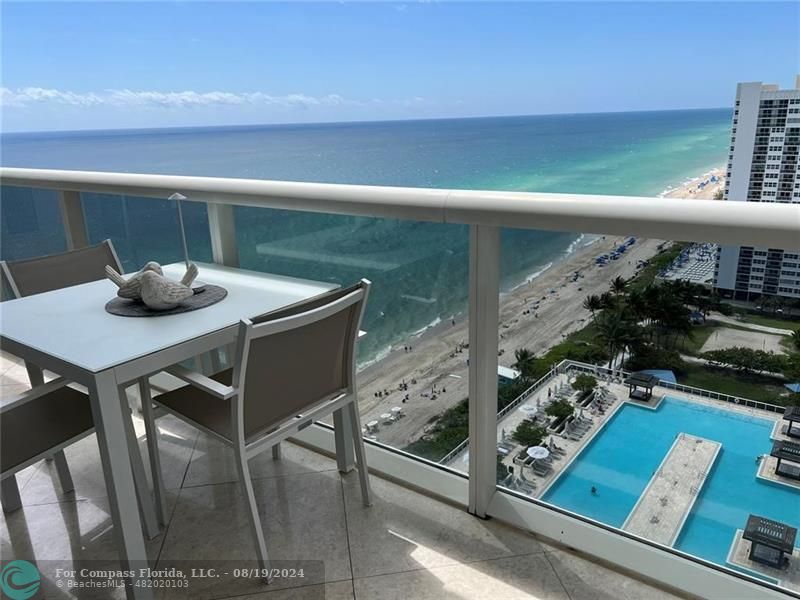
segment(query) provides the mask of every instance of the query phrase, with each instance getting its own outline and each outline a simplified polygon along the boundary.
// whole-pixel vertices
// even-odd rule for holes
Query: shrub
[[[574,408],[571,403],[564,399],[553,401],[546,409],[545,412],[550,416],[554,417],[559,420],[562,420],[572,415],[574,411]]]
[[[638,371],[650,369],[660,369],[671,370],[677,375],[686,374],[686,364],[678,352],[674,350],[667,350],[650,346],[641,346],[635,350],[633,355],[626,363],[626,368],[631,371]]]
[[[574,383],[572,385],[573,389],[583,392],[585,394],[590,392],[595,389],[597,384],[597,380],[593,376],[583,373],[577,376]]]
[[[725,365],[746,372],[768,372],[779,373],[786,369],[788,361],[785,356],[761,350],[757,350],[745,347],[733,347],[705,352],[702,356],[711,363]]]
[[[717,309],[722,315],[727,316],[731,316],[734,314],[734,310],[732,306],[728,304],[724,303],[720,303]]]
[[[547,434],[546,430],[531,419],[524,419],[517,427],[511,436],[514,441],[527,447],[539,445]]]

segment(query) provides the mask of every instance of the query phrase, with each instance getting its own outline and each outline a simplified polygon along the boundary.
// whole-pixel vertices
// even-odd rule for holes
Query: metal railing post
[[[234,210],[235,206],[206,202],[209,227],[209,231],[212,250],[212,256],[215,263],[232,267],[239,267],[238,243],[237,245]],[[223,349],[218,349],[209,353],[211,363],[210,367],[212,372],[217,372],[221,369],[222,363],[221,353]],[[224,349],[225,361],[230,367],[235,351],[233,344]]]
[[[83,209],[81,201],[80,192],[65,190],[59,191],[59,206],[64,230],[67,249],[70,250],[88,246],[89,242],[88,237]]]
[[[239,259],[233,206],[208,202],[207,208],[213,259],[215,263],[233,267],[239,267]]]
[[[500,231],[499,227],[472,225],[470,229],[469,272],[469,440],[469,513],[485,518],[489,503],[496,490],[496,472],[498,356],[500,241]]]

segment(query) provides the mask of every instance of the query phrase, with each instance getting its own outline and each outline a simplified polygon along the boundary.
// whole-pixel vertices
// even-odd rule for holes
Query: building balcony
[[[796,555],[784,571],[749,561],[742,533],[751,514],[799,527],[800,486],[781,477],[768,457],[774,440],[788,440],[783,405],[794,401],[784,375],[768,369],[745,373],[726,362],[725,349],[743,347],[788,358],[790,314],[757,314],[736,302],[723,312],[702,275],[734,273],[717,246],[793,248],[800,234],[800,205],[649,198],[378,187],[195,177],[2,168],[2,259],[16,260],[112,240],[125,271],[133,272],[152,259],[166,265],[184,260],[174,194],[180,192],[189,258],[194,262],[346,286],[363,277],[373,282],[359,344],[359,410],[375,499],[371,507],[362,506],[356,472],[342,473],[332,455],[337,444],[333,425],[325,419],[297,433],[278,459],[264,454],[253,460],[254,490],[274,566],[307,569],[308,579],[227,582],[224,590],[210,578],[188,597],[475,598],[800,598]],[[168,507],[167,525],[144,546],[150,566],[193,565],[216,570],[255,559],[232,453],[206,434],[164,415],[157,420]],[[46,587],[62,598],[94,596],[54,590],[56,565],[114,568],[121,559],[94,435],[66,448],[76,491],[62,495],[53,462],[40,462],[18,474],[22,508],[3,517],[3,556],[38,561]],[[23,365],[6,347],[1,369],[3,397],[30,386]],[[198,354],[195,366],[210,375],[232,359],[225,347]],[[136,436],[148,463],[139,397],[129,389]],[[161,372],[148,373],[154,395],[172,389],[178,382]],[[678,319],[655,315],[648,305],[677,311]],[[616,337],[613,317],[629,328],[629,338]],[[175,589],[159,591],[159,597],[187,597]],[[677,294],[694,273],[700,283]]]
[[[275,567],[305,568],[304,577],[279,579],[266,586],[258,581],[196,591],[197,597],[230,598],[314,598],[336,600],[359,598],[442,598],[465,599],[502,598],[595,599],[598,589],[615,598],[669,600],[681,596],[562,545],[495,520],[478,520],[461,508],[377,476],[372,479],[374,502],[368,509],[362,505],[356,474],[339,475],[335,459],[302,446],[287,444],[280,461],[264,456],[253,464],[255,489],[263,522],[269,523],[270,553],[277,558]],[[216,441],[170,416],[160,422],[170,517],[168,531],[147,544],[148,556],[158,569],[188,561],[221,570],[248,555],[251,544],[245,507],[236,484],[237,474],[231,453]],[[104,482],[97,466],[100,461],[96,441],[90,436],[67,450],[76,492],[59,498],[54,492],[58,485],[55,469],[45,461],[19,475],[23,508],[2,518],[3,558],[23,555],[47,566],[57,563],[67,567],[113,568],[117,559]],[[1,357],[3,391],[28,387],[25,368],[12,356]],[[110,598],[112,594],[83,592],[75,597]],[[144,424],[136,417],[137,432],[144,437]],[[65,592],[54,597],[71,597]]]

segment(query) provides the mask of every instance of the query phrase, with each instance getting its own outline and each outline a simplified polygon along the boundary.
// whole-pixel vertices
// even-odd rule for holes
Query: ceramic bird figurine
[[[118,296],[141,300],[145,305],[154,310],[167,310],[173,308],[194,294],[191,285],[197,276],[198,270],[195,264],[191,263],[180,282],[174,281],[164,277],[157,263],[148,263],[143,270],[136,274],[130,280],[126,280],[112,269],[107,268],[107,276],[120,287]],[[135,278],[135,285],[128,286],[129,281]],[[122,296],[123,292],[130,296]]]
[[[122,298],[137,300],[141,300],[141,278],[144,273],[149,272],[153,272],[159,275],[163,275],[161,267],[158,262],[150,261],[138,272],[127,279],[115,271],[112,267],[107,265],[105,268],[107,278],[114,282],[119,288],[117,295]]]

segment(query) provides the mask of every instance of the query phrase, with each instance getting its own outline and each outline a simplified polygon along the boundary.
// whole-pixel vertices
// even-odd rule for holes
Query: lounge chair
[[[503,449],[505,452],[507,454],[513,451],[515,447],[514,445],[506,443],[507,442],[500,442],[497,444],[498,450]]]
[[[542,476],[549,475],[552,471],[552,466],[542,463],[534,462],[531,466],[531,468],[535,474]]]
[[[566,437],[571,440],[576,441],[578,441],[582,439],[582,438],[585,433],[585,431],[569,431],[571,432],[567,432]]]
[[[514,483],[516,490],[526,494],[531,495],[535,492],[536,487],[531,481],[517,479]]]

